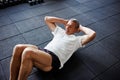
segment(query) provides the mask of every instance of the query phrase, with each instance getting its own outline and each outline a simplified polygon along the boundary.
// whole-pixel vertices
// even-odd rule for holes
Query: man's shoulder
[[[63,35],[65,32],[66,31],[62,28],[58,26],[56,26],[55,30],[52,32],[54,35],[59,34]]]

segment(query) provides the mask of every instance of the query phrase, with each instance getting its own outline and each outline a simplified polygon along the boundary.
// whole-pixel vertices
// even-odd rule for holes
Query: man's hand
[[[78,29],[78,33],[81,31],[80,26]]]

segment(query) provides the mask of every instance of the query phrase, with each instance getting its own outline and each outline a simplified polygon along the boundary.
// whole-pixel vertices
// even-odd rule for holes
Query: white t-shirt
[[[81,43],[82,39],[86,36],[79,36],[71,35],[67,35],[65,32],[65,30],[58,26],[57,26],[53,32],[51,33],[54,35],[54,39],[53,37],[52,41],[44,48],[51,51],[57,55],[61,63],[61,67],[59,68],[62,68],[64,64],[72,55],[78,48],[83,47]]]

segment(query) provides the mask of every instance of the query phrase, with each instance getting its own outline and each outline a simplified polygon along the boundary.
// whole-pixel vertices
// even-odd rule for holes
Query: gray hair
[[[69,19],[74,22],[75,24],[76,22],[76,24],[75,28],[79,28],[79,21],[78,23],[77,19],[73,18]]]

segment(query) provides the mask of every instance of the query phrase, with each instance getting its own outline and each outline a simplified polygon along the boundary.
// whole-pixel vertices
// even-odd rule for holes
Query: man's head
[[[71,18],[73,19],[68,20],[68,21],[65,28],[66,28],[66,34],[70,35],[78,32],[79,30],[79,22],[75,19]]]

